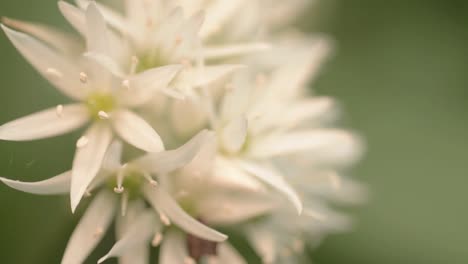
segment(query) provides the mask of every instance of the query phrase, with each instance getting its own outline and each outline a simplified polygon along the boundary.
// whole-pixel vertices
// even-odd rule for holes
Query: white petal
[[[29,34],[42,41],[48,44],[62,52],[70,54],[74,54],[71,52],[78,52],[81,47],[79,40],[72,35],[58,30],[49,26],[36,23],[32,23],[24,21],[8,18],[3,18],[2,21],[5,25],[16,29]]]
[[[10,122],[0,126],[0,139],[5,140],[18,141],[33,140],[51,137],[63,134],[74,130],[84,125],[89,119],[89,114],[87,108],[81,104],[65,105],[60,113],[54,108],[42,111]]]
[[[112,140],[112,132],[110,128],[107,124],[100,123],[96,123],[86,132],[83,138],[87,139],[87,145],[77,148],[73,163],[72,175],[71,194],[70,192],[72,212],[74,212],[86,190],[97,174],[100,169],[106,152]]]
[[[137,115],[130,111],[121,109],[112,113],[111,121],[115,130],[120,137],[132,145],[142,150],[149,152],[159,152],[164,150],[164,145],[160,137],[157,133],[147,122]]]
[[[252,194],[245,192],[228,193],[225,191],[218,193],[214,193],[200,199],[197,203],[198,212],[201,218],[205,221],[213,224],[226,226],[229,225],[234,225],[265,214],[273,210],[275,207],[274,201],[256,193]]]
[[[116,61],[115,61],[110,57],[104,54],[99,53],[95,52],[87,52],[82,55],[88,58],[97,63],[106,69],[110,72],[115,76],[122,78],[124,78],[126,75],[119,66]]]
[[[186,138],[189,136],[194,134],[206,125],[208,121],[208,116],[205,110],[204,110],[201,102],[192,96],[191,96],[181,100],[173,100],[170,107],[170,118],[171,124],[175,132],[179,138]]]
[[[183,230],[200,238],[207,240],[219,242],[225,241],[227,238],[227,236],[201,223],[191,216],[184,211],[178,204],[166,191],[159,187],[153,187],[148,185],[144,187],[144,192],[145,196],[150,203],[155,209],[164,214],[168,216],[170,220]]]
[[[124,89],[119,96],[123,104],[134,107],[144,104],[151,100],[155,96],[156,92],[164,89],[168,87],[169,83],[173,80],[176,75],[183,67],[179,65],[167,65],[169,66],[160,67],[148,70],[133,76],[128,79],[129,83],[129,89]]]
[[[69,193],[70,189],[71,177],[71,172],[69,171],[59,175],[46,180],[41,181],[37,182],[26,182],[16,181],[4,178],[0,178],[2,182],[10,187],[20,191],[34,194],[45,195],[49,195],[64,194]]]
[[[114,171],[120,168],[122,164],[121,165],[121,160],[123,148],[123,145],[121,141],[117,140],[115,140],[109,147],[105,155],[105,157],[102,164],[102,168],[107,170],[110,171]]]
[[[216,59],[246,55],[253,53],[270,49],[272,47],[268,44],[264,43],[249,43],[245,44],[241,44],[227,45],[216,47],[205,47],[203,53],[206,59]]]
[[[276,258],[278,253],[276,249],[276,242],[272,232],[263,228],[250,228],[246,233],[249,241],[257,253],[261,258],[263,263],[275,263]]]
[[[239,166],[247,172],[255,176],[259,179],[276,189],[280,192],[284,194],[289,201],[293,204],[299,214],[301,214],[303,207],[301,200],[296,192],[284,179],[284,178],[275,171],[269,168],[255,164],[251,162],[245,161],[239,161]]]
[[[101,4],[97,3],[96,4],[99,10],[103,15],[106,20],[109,24],[110,25],[115,28],[121,32],[128,32],[129,30],[129,26],[128,28],[127,22],[120,14]],[[86,10],[90,2],[93,2],[90,0],[74,0],[77,4],[82,10]]]
[[[163,241],[160,252],[159,261],[160,264],[174,264],[178,263],[183,264],[185,260],[189,255],[188,251],[186,247],[186,243],[184,235],[180,232],[176,231],[170,231],[167,235]]]
[[[229,0],[220,0],[212,2],[214,3],[206,9],[206,13],[210,15],[207,17],[205,22],[201,30],[200,34],[202,38],[206,38],[222,29],[222,28],[229,20],[233,16],[234,16],[245,0],[239,0],[235,1]]]
[[[152,237],[154,232],[154,228],[153,227],[156,220],[154,213],[151,211],[146,211],[146,212],[138,216],[132,224],[131,228],[124,235],[112,248],[105,256],[99,259],[98,263],[101,263],[110,258],[114,257],[118,257],[122,256],[138,247],[145,247]]]
[[[102,238],[112,221],[116,207],[116,202],[112,193],[105,191],[101,191],[94,199],[78,224],[69,241],[62,260],[61,264],[79,264],[83,263]]]
[[[223,264],[221,263],[238,264],[245,264],[247,263],[244,259],[234,247],[227,243],[223,243],[218,245],[217,251],[217,255],[216,260],[217,258],[218,263]]]
[[[266,158],[281,155],[285,155],[299,153],[305,153],[309,159],[316,162],[344,162],[356,159],[360,154],[362,150],[361,143],[358,137],[349,132],[340,130],[328,129],[317,129],[315,130],[310,130],[294,132],[269,137],[255,142],[251,147],[251,151],[250,155],[257,158]]]
[[[203,145],[208,142],[214,138],[214,133],[204,130],[200,132],[184,145],[176,149],[158,153],[154,153],[148,154],[130,163],[139,167],[144,168],[150,172],[155,174],[159,174],[163,175],[178,169],[184,166],[192,161],[199,152]]]
[[[85,94],[77,77],[79,72],[72,63],[73,62],[67,60],[67,58],[31,37],[27,35],[10,29],[1,24],[2,28],[12,43],[18,50],[36,69],[43,76],[48,80],[62,92],[66,95],[74,99],[79,99],[84,98]],[[54,75],[50,74],[50,71],[60,72]]]
[[[240,69],[246,67],[243,65],[232,65],[224,64],[226,65],[212,66],[207,66],[202,69],[192,69],[193,73],[195,77],[194,87],[204,86],[227,76]]]
[[[209,179],[210,183],[211,183],[222,188],[244,190],[248,191],[261,192],[265,189],[262,183],[261,183],[254,177],[247,173],[236,165],[236,163],[228,159],[222,158],[221,156],[217,156],[215,161],[211,177]]]
[[[106,24],[104,18],[98,9],[94,1],[89,4],[85,12],[86,16],[86,28],[87,48],[88,52],[94,52],[105,55],[109,55],[109,45],[108,32]]]
[[[223,149],[229,153],[236,153],[240,151],[243,147],[247,139],[248,125],[247,119],[243,115],[230,121],[221,131],[221,137],[222,145]]]
[[[87,31],[86,26],[86,19],[83,11],[82,11],[76,7],[62,0],[60,0],[58,3],[59,8],[62,14],[66,19],[81,35],[85,36]]]

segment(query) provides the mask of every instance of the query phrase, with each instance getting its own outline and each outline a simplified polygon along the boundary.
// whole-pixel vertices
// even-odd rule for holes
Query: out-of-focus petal
[[[221,137],[222,145],[223,149],[229,153],[236,153],[240,151],[243,147],[247,139],[248,128],[248,124],[247,119],[243,116],[239,116],[229,122],[226,126],[222,128]]]
[[[69,193],[70,189],[71,177],[71,172],[69,171],[59,175],[46,180],[41,181],[37,182],[24,182],[12,180],[4,178],[0,178],[0,181],[12,188],[24,192],[41,195],[49,195],[64,194]]]
[[[288,200],[292,203],[299,214],[301,214],[303,207],[302,202],[295,190],[283,179],[283,177],[273,170],[264,166],[258,165],[252,162],[244,161],[239,161],[238,165],[247,172],[253,175],[262,181],[273,187],[286,196]]]
[[[108,171],[112,171],[116,170],[121,167],[121,160],[123,148],[123,144],[122,142],[118,140],[114,140],[110,146],[109,147],[105,155],[105,157],[102,164],[102,168],[108,170]]]
[[[245,260],[234,247],[227,243],[221,243],[223,244],[219,244],[217,250],[218,250],[216,259],[218,264],[219,263],[240,264],[244,264],[248,263]]]
[[[206,19],[204,24],[201,30],[200,35],[202,38],[206,38],[216,33],[228,22],[230,18],[232,18],[245,1],[246,0],[239,0],[235,1],[229,0],[216,0],[218,1],[213,1],[211,5],[206,9],[206,13],[210,15]]]
[[[19,141],[33,140],[51,137],[63,134],[74,130],[84,125],[89,119],[89,114],[87,108],[81,104],[73,104],[46,110],[23,117],[0,126],[0,139],[4,140]]]
[[[189,255],[188,251],[186,247],[186,243],[184,235],[180,232],[176,231],[169,231],[161,246],[160,254],[159,259],[159,263],[163,264],[167,264],[184,263],[186,259]]]
[[[90,127],[81,140],[82,145],[77,147],[73,164],[72,174],[71,193],[70,192],[72,212],[74,212],[84,194],[89,186],[96,176],[100,169],[106,152],[112,140],[112,131],[108,125],[103,123],[97,123]]]
[[[58,2],[59,11],[60,10],[62,14],[67,20],[81,35],[85,36],[87,31],[86,26],[86,18],[83,11],[76,7],[62,0]]]
[[[147,122],[137,115],[130,111],[121,109],[112,113],[111,120],[114,128],[118,135],[123,139],[132,145],[138,148],[148,152],[159,152],[164,150],[164,145],[161,138],[157,133]]]
[[[112,221],[116,207],[116,201],[114,195],[107,191],[101,191],[94,199],[78,224],[69,241],[62,260],[61,264],[79,264],[83,263],[102,238]]]
[[[96,4],[97,6],[101,13],[102,13],[106,20],[109,24],[110,25],[115,28],[121,32],[128,32],[129,30],[126,19],[120,15],[120,14],[109,8],[101,4],[97,3]],[[91,1],[89,0],[74,0],[77,4],[82,10],[86,10]]]
[[[144,187],[144,192],[145,196],[152,206],[158,211],[166,215],[173,222],[179,227],[185,231],[198,237],[206,240],[220,242],[227,240],[227,236],[201,223],[195,219],[183,210],[178,204],[166,191],[159,187],[154,187],[148,185]]]
[[[257,52],[266,50],[272,47],[266,43],[247,43],[245,44],[241,44],[225,45],[217,47],[216,46],[210,47],[211,46],[205,47],[203,53],[206,59],[219,59],[232,57],[246,55]]]

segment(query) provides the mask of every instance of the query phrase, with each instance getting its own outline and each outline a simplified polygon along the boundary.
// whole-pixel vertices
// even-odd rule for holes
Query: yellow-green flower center
[[[168,60],[159,52],[155,51],[153,54],[149,54],[141,56],[139,58],[138,64],[136,68],[136,73],[139,73],[144,71],[150,69],[167,65],[169,64]]]
[[[100,92],[96,92],[89,95],[86,101],[87,106],[91,116],[97,120],[102,119],[106,116],[105,115],[111,112],[115,109],[116,105],[115,99],[114,98],[111,94],[107,93]]]
[[[128,195],[129,199],[135,199],[141,197],[142,186],[145,182],[146,180],[143,175],[143,174],[136,171],[128,171],[130,172],[126,172],[123,179],[122,186],[124,190]],[[117,174],[109,179],[107,183],[107,187],[112,190],[113,190],[118,186],[117,179]]]

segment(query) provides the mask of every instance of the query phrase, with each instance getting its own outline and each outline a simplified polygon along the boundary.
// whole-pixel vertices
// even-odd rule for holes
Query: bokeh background
[[[337,40],[337,52],[326,66],[315,86],[319,94],[336,96],[345,108],[344,125],[360,132],[366,139],[369,147],[366,157],[352,172],[353,176],[368,186],[371,192],[370,200],[367,205],[347,210],[356,220],[355,229],[348,233],[330,236],[313,254],[316,263],[379,264],[411,263],[438,264],[442,263],[459,264],[468,263],[468,12],[468,2],[451,0],[323,0],[301,19],[303,29],[328,33]],[[2,185],[0,189],[0,264],[42,264],[59,263],[66,241],[79,217],[70,214],[67,199],[62,197],[44,197],[25,194],[11,190]],[[32,112],[64,102],[63,98],[29,66],[6,39],[4,35],[0,33],[0,124]],[[0,175],[19,180],[37,180],[50,177],[66,170],[71,164],[74,140],[78,138],[79,132],[49,140],[22,143],[0,142]],[[1,0],[0,15],[67,26],[57,9],[55,0]],[[95,263],[98,252],[89,263]]]

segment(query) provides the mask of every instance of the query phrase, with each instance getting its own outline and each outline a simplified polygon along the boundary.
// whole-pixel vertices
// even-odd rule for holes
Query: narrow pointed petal
[[[277,249],[277,244],[275,239],[273,236],[272,232],[263,228],[250,228],[246,233],[249,241],[252,245],[255,250],[262,260],[263,263],[275,263],[278,254]]]
[[[107,191],[101,191],[94,199],[76,227],[69,241],[62,260],[61,264],[82,264],[100,241],[111,223],[115,213],[116,207],[116,201],[114,195]]]
[[[122,32],[128,32],[129,30],[126,19],[120,15],[120,14],[105,6],[101,4],[97,3],[96,4],[99,10],[103,15],[108,23],[119,31]],[[82,10],[86,10],[91,1],[89,0],[74,0],[77,4]]]
[[[0,177],[0,181],[12,188],[23,192],[41,195],[51,195],[64,194],[69,193],[70,189],[71,177],[71,172],[69,171],[64,173],[46,180],[41,181],[37,182],[24,182],[12,180]]]
[[[185,144],[177,149],[163,152],[157,153],[148,154],[131,163],[146,169],[150,172],[155,174],[159,174],[163,175],[173,171],[181,168],[192,161],[197,154],[204,145],[215,137],[214,133],[206,130],[203,130]]]
[[[257,177],[257,178],[271,186],[286,196],[287,199],[293,204],[297,211],[299,215],[302,213],[303,207],[302,202],[299,196],[293,188],[285,181],[283,177],[273,170],[269,168],[255,164],[251,162],[245,161],[239,161],[239,166],[247,172]]]
[[[146,212],[138,216],[132,224],[131,228],[129,228],[125,234],[112,248],[105,256],[99,259],[98,263],[101,263],[110,258],[114,257],[118,257],[122,256],[138,247],[144,247],[149,242],[153,235],[154,229],[153,227],[156,220],[154,213],[151,211],[146,211]]]
[[[76,7],[62,0],[60,0],[58,3],[59,8],[62,14],[65,18],[81,35],[85,36],[87,31],[86,26],[86,19],[83,11]]]
[[[265,158],[283,155],[287,155],[297,153],[307,153],[310,159],[316,162],[344,162],[351,161],[359,157],[362,150],[361,143],[358,137],[346,131],[330,129],[315,129],[288,133],[267,138],[258,141],[252,146],[250,156],[258,158]]]
[[[167,88],[169,84],[174,78],[178,72],[182,69],[182,65],[170,65],[168,66],[160,67],[148,70],[133,76],[128,79],[129,83],[129,89],[123,90],[120,96],[123,104],[133,107],[142,105],[150,101],[158,91],[162,91],[163,89]]]
[[[57,108],[45,110],[25,117],[23,117],[0,126],[0,140],[21,141],[33,140],[47,138],[63,134],[74,130],[84,125],[89,119],[88,109],[83,105],[79,104],[65,105],[58,113]]]
[[[123,148],[123,146],[122,142],[118,140],[114,140],[110,146],[109,147],[105,155],[105,157],[102,164],[102,168],[107,170],[110,171],[114,171],[120,168],[122,164],[121,165],[121,160]]]
[[[115,76],[120,78],[124,78],[126,75],[122,70],[120,66],[110,57],[104,54],[99,53],[95,52],[87,52],[83,54],[83,56],[90,59],[103,67],[113,74]]]
[[[247,120],[244,116],[240,116],[230,121],[222,130],[221,137],[223,149],[230,153],[236,153],[240,151],[244,145],[247,139],[248,128],[248,124]]]
[[[104,18],[98,9],[95,2],[93,0],[88,6],[85,12],[86,16],[86,34],[88,50],[90,52],[94,52],[106,55],[109,55],[110,48],[109,44],[108,33],[107,27]]]
[[[264,185],[255,177],[246,172],[242,169],[234,162],[228,159],[223,158],[218,156],[215,161],[213,165],[213,169],[209,179],[215,186],[219,186],[222,188],[236,189],[241,190],[257,192],[261,192],[265,190]]]
[[[199,69],[194,69],[191,71],[195,71],[191,74],[195,74],[195,81],[193,86],[195,87],[204,86],[227,76],[240,69],[241,69],[246,67],[243,65],[229,65],[225,64],[227,65],[211,66],[207,66],[202,69],[198,70]]]
[[[176,231],[169,231],[161,246],[160,254],[159,259],[159,263],[164,264],[181,263],[179,264],[185,263],[185,260],[189,255],[188,251],[186,247],[186,243],[184,235],[180,232]]]
[[[245,0],[239,0],[235,1],[229,0],[217,0],[219,1],[214,1],[212,5],[207,8],[206,13],[209,14],[201,30],[200,35],[202,38],[206,38],[218,32],[235,14],[242,5]]]
[[[267,50],[271,48],[271,45],[264,43],[245,43],[247,44],[242,44],[226,45],[218,47],[206,47],[203,52],[204,56],[208,59],[220,59],[239,56],[246,55]]]
[[[2,21],[5,25],[29,34],[42,41],[48,44],[62,52],[71,54],[70,51],[77,51],[80,49],[79,40],[72,35],[58,30],[49,26],[44,25],[36,23],[32,23],[24,21],[8,18],[3,18]]]
[[[227,236],[201,223],[184,211],[178,204],[166,191],[159,187],[145,186],[144,191],[145,196],[151,205],[158,211],[163,213],[168,216],[170,220],[176,224],[179,227],[185,231],[203,239],[211,241],[221,242],[226,240]]]
[[[74,99],[80,99],[84,97],[85,93],[81,86],[77,77],[79,73],[75,66],[63,56],[35,39],[23,33],[18,32],[1,25],[2,28],[10,40],[16,48],[34,67],[38,72],[64,94]],[[51,71],[55,72],[57,74],[50,74]]]
[[[234,247],[227,243],[223,243],[218,245],[218,249],[217,263],[241,264],[245,264],[247,263],[245,260]]]
[[[107,124],[100,123],[96,123],[86,132],[83,138],[86,138],[87,144],[84,146],[78,147],[76,151],[73,163],[72,175],[71,194],[70,192],[71,200],[71,204],[72,212],[74,212],[86,190],[96,176],[100,169],[106,152],[112,140],[112,132],[110,128]]]
[[[126,110],[118,110],[112,114],[111,118],[113,126],[115,130],[119,136],[130,144],[142,150],[149,152],[159,152],[164,150],[164,145],[161,138],[157,133],[147,122],[137,115],[130,111]]]

